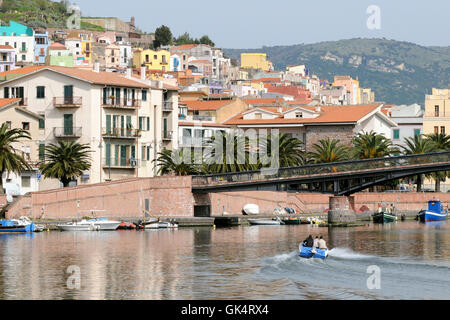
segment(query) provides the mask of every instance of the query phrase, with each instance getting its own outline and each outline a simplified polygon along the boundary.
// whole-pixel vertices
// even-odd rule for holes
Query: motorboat
[[[0,220],[0,233],[28,233],[35,232],[37,228],[36,227],[36,226],[29,218],[25,217],[21,217],[20,219],[2,220]]]
[[[284,218],[281,220],[285,223],[283,224],[290,225],[300,225],[302,222],[300,218],[292,217],[288,218]]]
[[[243,211],[244,215],[258,215],[260,213],[259,206],[255,204],[248,204],[244,206]]]
[[[309,259],[311,258],[326,259],[328,256],[328,249],[320,249],[312,247],[306,247],[301,244],[299,250],[300,248],[299,253],[300,257]]]
[[[382,212],[378,212],[374,214],[373,214],[372,218],[374,223],[381,223],[381,224],[394,222],[397,221],[397,217],[395,213]]]
[[[144,227],[144,229],[177,229],[179,225],[177,222],[173,221],[169,222],[165,222],[157,221],[157,222],[146,224]]]
[[[280,225],[285,223],[278,217],[271,220],[265,219],[248,219],[248,222],[252,225]]]
[[[64,231],[112,231],[117,230],[121,223],[120,221],[114,221],[107,218],[96,218],[92,219],[84,219],[78,222],[71,222],[64,224],[57,225],[57,227]]]
[[[428,209],[426,210],[421,210],[418,215],[419,220],[422,222],[439,221],[446,220],[448,217],[448,208],[444,208],[442,205],[441,201],[437,200],[432,200],[428,202]]]

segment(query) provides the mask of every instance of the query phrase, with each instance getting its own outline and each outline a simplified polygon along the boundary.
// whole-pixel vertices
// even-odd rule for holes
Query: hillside
[[[424,105],[425,93],[430,93],[432,87],[445,88],[450,87],[450,47],[425,47],[412,43],[381,39],[359,39],[354,39],[288,46],[263,47],[262,49],[224,49],[225,54],[231,58],[240,59],[240,52],[265,52],[278,70],[284,70],[286,65],[301,64],[306,64],[311,71],[323,79],[333,80],[334,75],[350,75],[354,78],[359,77],[361,87],[369,87],[375,90],[376,100],[397,104],[406,104],[417,103]]]

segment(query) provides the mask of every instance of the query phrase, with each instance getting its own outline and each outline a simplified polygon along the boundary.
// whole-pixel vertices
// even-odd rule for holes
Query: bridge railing
[[[230,183],[251,182],[267,180],[282,179],[295,177],[318,176],[332,174],[369,171],[397,167],[407,167],[436,164],[450,161],[450,152],[445,152],[431,153],[427,154],[411,155],[392,157],[358,160],[330,163],[317,164],[294,167],[280,168],[271,172],[267,169],[254,171],[193,176],[192,181],[193,186],[204,186]]]

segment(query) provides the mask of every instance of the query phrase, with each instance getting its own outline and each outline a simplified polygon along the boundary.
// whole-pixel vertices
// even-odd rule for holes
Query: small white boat
[[[281,225],[282,223],[283,222],[279,219],[272,220],[262,219],[249,219],[248,222],[252,225]]]
[[[106,218],[94,218],[96,219],[82,220],[79,222],[73,222],[57,225],[61,230],[68,231],[112,231],[117,230],[121,223],[120,221],[109,220]]]
[[[260,213],[259,206],[254,204],[248,204],[244,206],[243,210],[244,214],[249,215],[258,215]]]
[[[178,223],[174,222],[153,222],[155,223],[150,223],[145,225],[144,228],[147,229],[164,229],[162,228],[169,229],[174,229],[178,228]]]

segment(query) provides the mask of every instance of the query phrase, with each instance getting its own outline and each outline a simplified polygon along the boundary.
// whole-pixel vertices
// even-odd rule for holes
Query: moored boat
[[[281,220],[285,223],[283,224],[290,225],[300,225],[302,222],[300,218],[296,218],[290,217],[292,218],[284,218]]]
[[[263,219],[248,219],[248,222],[252,225],[280,225],[285,223],[278,218],[274,218],[273,220]]]
[[[95,218],[86,220],[84,219],[78,222],[71,222],[57,225],[57,227],[64,231],[112,231],[117,230],[121,223],[120,221],[113,221],[106,218]]]
[[[306,247],[302,245],[300,247],[300,254],[299,252],[300,257],[309,259],[310,258],[326,259],[328,256],[328,249],[321,249],[310,247]]]
[[[446,220],[448,216],[448,209],[443,207],[441,201],[437,200],[432,200],[428,202],[428,209],[426,210],[421,210],[418,215],[419,220],[422,222],[439,221]]]
[[[398,219],[397,218],[396,214],[383,212],[378,212],[373,215],[373,222],[376,223],[381,223],[381,224],[394,222]]]
[[[30,219],[26,219],[20,218],[22,219],[0,220],[0,233],[28,233],[35,232],[36,230],[36,225],[29,220]]]
[[[243,214],[246,215],[258,215],[260,211],[259,208],[259,206],[255,204],[248,204],[244,206],[243,210]]]

